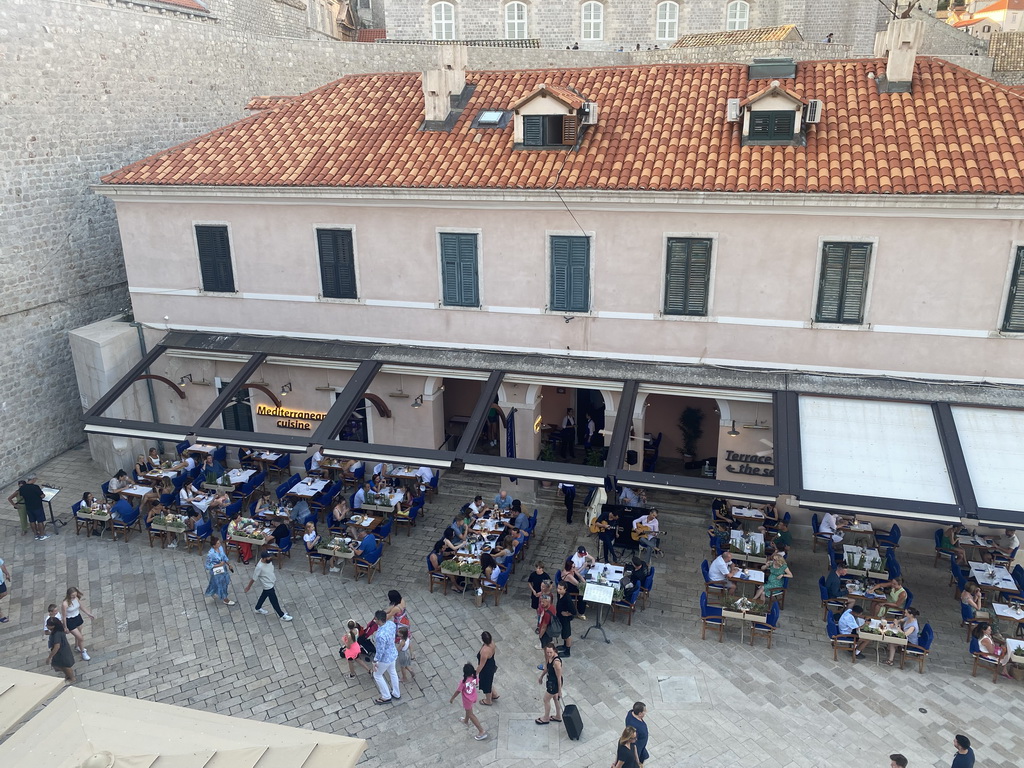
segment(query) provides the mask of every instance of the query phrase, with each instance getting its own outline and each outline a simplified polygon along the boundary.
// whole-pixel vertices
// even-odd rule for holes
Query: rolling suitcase
[[[568,704],[563,707],[562,717],[564,725],[568,735],[571,740],[580,740],[583,728],[583,724],[581,716],[577,706],[573,704]]]

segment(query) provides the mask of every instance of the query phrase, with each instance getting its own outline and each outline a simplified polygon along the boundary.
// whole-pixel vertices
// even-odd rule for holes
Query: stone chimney
[[[452,111],[452,97],[460,95],[466,84],[467,47],[463,45],[438,45],[437,50],[437,67],[423,72],[422,81],[425,103],[425,116],[424,120],[426,125],[444,123]]]
[[[877,77],[879,92],[895,93],[900,92],[910,93],[916,57],[924,38],[924,21],[917,19],[897,19],[889,22],[887,29],[876,34],[874,53],[875,57],[887,57],[886,71],[884,76]]]

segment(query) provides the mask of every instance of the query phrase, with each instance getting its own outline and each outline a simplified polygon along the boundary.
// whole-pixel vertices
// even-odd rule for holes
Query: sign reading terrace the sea
[[[257,407],[257,415],[275,416],[279,417],[276,423],[278,427],[302,430],[312,430],[312,421],[321,421],[326,417],[326,412],[306,411],[281,407],[274,407],[260,403]]]

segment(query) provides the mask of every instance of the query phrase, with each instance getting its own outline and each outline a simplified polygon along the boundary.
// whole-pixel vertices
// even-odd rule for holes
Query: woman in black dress
[[[73,653],[61,620],[52,616],[47,622],[47,627],[49,631],[48,642],[50,652],[47,660],[55,670],[60,671],[64,676],[67,683],[76,683],[76,677],[73,668],[75,661]]]
[[[639,768],[640,763],[637,754],[635,745],[637,737],[636,730],[631,726],[627,726],[624,730],[618,742],[616,759],[611,768]]]
[[[479,691],[484,697],[480,704],[489,706],[500,697],[494,689],[493,684],[494,677],[497,667],[495,658],[496,646],[489,632],[485,631],[481,635],[482,648],[477,653],[478,664],[476,670],[476,675],[479,681]]]

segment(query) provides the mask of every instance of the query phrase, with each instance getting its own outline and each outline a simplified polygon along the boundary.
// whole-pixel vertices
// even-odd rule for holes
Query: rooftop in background
[[[387,37],[387,32],[386,28],[373,28],[371,29],[359,29],[357,34],[356,41],[361,43],[372,42],[376,42]]]
[[[534,189],[901,194],[971,193],[1024,194],[1024,100],[1019,92],[940,59],[918,56],[910,93],[880,93],[874,78],[886,72],[885,59],[800,61],[795,78],[782,81],[785,88],[803,100],[822,100],[821,122],[807,127],[806,146],[741,146],[741,123],[727,122],[727,99],[746,98],[764,87],[764,81],[748,79],[748,66],[732,64],[673,64],[575,69],[468,72],[467,83],[476,87],[451,131],[423,132],[424,100],[420,73],[355,74],[104,176],[107,184],[281,187]],[[570,87],[600,107],[600,120],[581,137],[578,151],[516,150],[511,129],[473,129],[473,119],[481,109],[506,109],[541,84]]]
[[[255,96],[246,104],[245,109],[251,111],[259,111],[277,107],[295,98],[295,96]]]
[[[680,37],[671,47],[676,48],[705,47],[767,42],[792,41],[802,41],[803,37],[795,25],[790,24],[780,26],[722,32],[706,33],[696,33]]]
[[[997,1],[975,11],[975,13],[992,13],[1000,11],[1024,11],[1024,0],[995,0]]]

